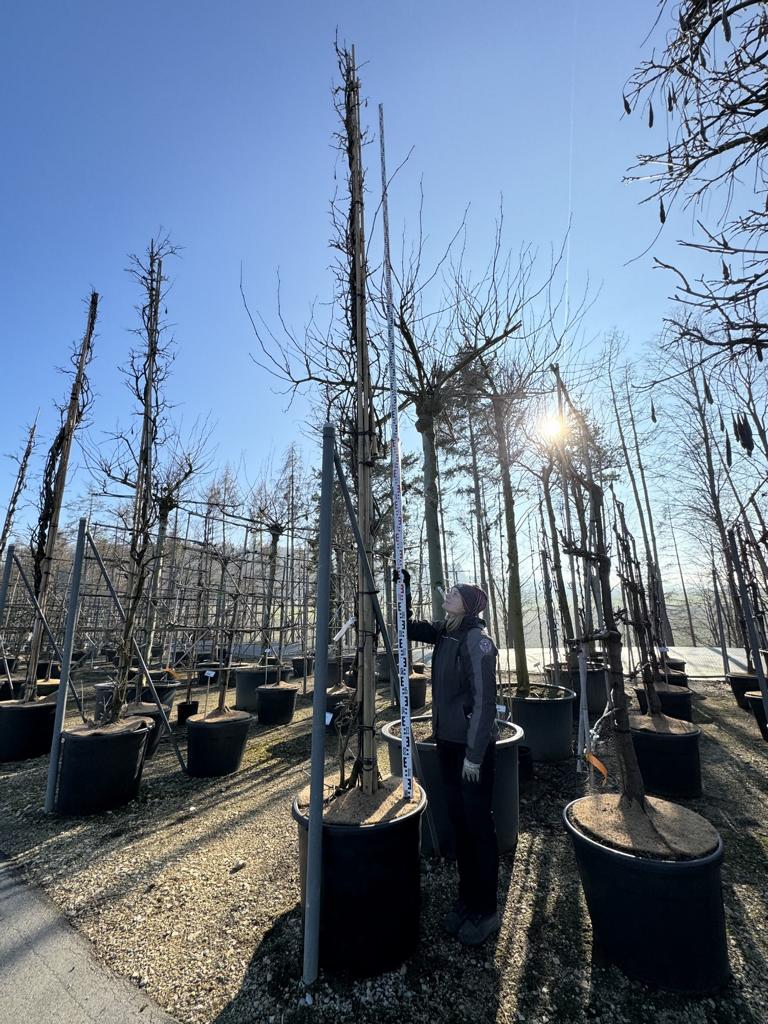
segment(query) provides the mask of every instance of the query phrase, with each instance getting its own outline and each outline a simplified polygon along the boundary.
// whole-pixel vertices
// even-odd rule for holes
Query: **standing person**
[[[409,639],[434,645],[432,664],[432,723],[448,810],[455,834],[459,882],[458,898],[441,923],[446,931],[467,945],[478,946],[498,930],[500,925],[497,909],[498,851],[492,808],[492,798],[495,772],[496,710],[496,665],[497,651],[480,615],[487,605],[487,596],[481,588],[466,583],[453,587],[444,598],[445,621],[412,620],[409,574],[405,573]]]

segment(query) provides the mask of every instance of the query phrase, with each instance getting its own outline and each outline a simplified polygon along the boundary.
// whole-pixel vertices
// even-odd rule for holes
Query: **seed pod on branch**
[[[728,433],[726,431],[726,439],[725,443],[726,459],[727,466],[730,468],[732,465],[732,452],[730,440]]]

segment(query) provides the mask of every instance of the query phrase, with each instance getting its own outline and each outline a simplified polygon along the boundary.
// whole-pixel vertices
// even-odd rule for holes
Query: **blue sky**
[[[618,326],[638,347],[655,335],[672,282],[650,267],[650,256],[624,266],[647,246],[658,228],[655,210],[638,207],[642,192],[621,184],[622,173],[649,138],[638,118],[622,119],[621,91],[655,15],[655,3],[562,0],[545,4],[429,0],[419,3],[252,2],[187,0],[41,3],[30,0],[6,9],[0,47],[0,125],[2,136],[0,231],[4,395],[1,452],[15,451],[39,405],[44,441],[57,423],[51,400],[62,398],[67,386],[54,369],[66,361],[66,346],[81,335],[91,286],[103,295],[92,381],[97,394],[91,429],[94,440],[129,413],[129,400],[115,368],[125,363],[137,294],[125,271],[128,253],[141,251],[162,226],[184,250],[170,269],[174,283],[167,305],[179,347],[169,393],[185,423],[211,411],[219,462],[244,460],[253,477],[268,454],[299,437],[304,402],[285,415],[285,401],[248,357],[255,346],[237,289],[242,262],[250,304],[272,318],[278,267],[286,318],[300,329],[312,301],[330,294],[329,201],[340,165],[333,147],[334,34],[356,44],[371,127],[380,101],[385,103],[389,168],[415,149],[391,191],[392,234],[413,225],[420,178],[424,180],[426,228],[436,247],[448,240],[469,203],[469,260],[482,266],[502,193],[510,243],[532,242],[548,260],[549,246],[560,244],[569,218],[569,149],[573,108],[571,280],[575,294],[588,278],[601,290],[585,326],[590,336]],[[0,462],[0,506],[10,490],[13,466]],[[378,151],[370,148],[369,188],[378,199]],[[669,257],[675,235],[668,229],[654,251]]]

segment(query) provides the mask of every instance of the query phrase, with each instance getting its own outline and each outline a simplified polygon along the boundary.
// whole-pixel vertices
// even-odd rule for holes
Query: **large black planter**
[[[657,683],[664,683],[679,687],[688,687],[688,677],[686,673],[677,670],[669,669],[666,674],[661,670],[654,680]]]
[[[4,763],[35,758],[49,753],[51,748],[56,707],[55,703],[43,700],[26,703],[20,700],[0,702],[0,763]]]
[[[246,669],[235,669],[236,694],[235,701],[236,708],[254,713],[258,710],[258,691],[261,686],[275,684],[279,681],[279,668],[273,665]]]
[[[343,655],[341,661],[336,657],[330,657],[328,660],[328,688],[338,685],[342,682],[342,676],[351,670],[355,660],[355,655]]]
[[[60,678],[61,666],[59,662],[48,660],[39,660],[36,671],[36,679],[56,679]]]
[[[699,747],[700,729],[687,733],[664,733],[643,729],[635,729],[630,726],[632,740],[646,791],[652,795],[676,798],[694,798],[700,796],[702,791]]]
[[[499,851],[504,854],[513,851],[517,845],[519,826],[518,748],[524,737],[523,731],[517,724],[498,722],[501,735],[496,744],[496,765],[493,800],[493,808]],[[417,741],[420,771],[414,774],[426,791],[433,825],[437,834],[440,856],[455,858],[455,839],[444,796],[436,743]],[[387,743],[391,775],[402,775],[401,748],[399,733],[400,721],[385,724],[381,734]],[[429,829],[425,824],[422,837],[424,856],[436,856]],[[416,716],[412,722],[430,721],[430,716]]]
[[[7,701],[16,699],[22,696],[24,685],[24,679],[12,679],[10,683],[6,675],[0,678],[0,701]]]
[[[588,714],[593,717],[601,715],[605,710],[607,699],[605,676],[605,668],[601,663],[591,662],[587,664],[586,682],[587,694]],[[574,718],[578,717],[581,695],[580,673],[578,667],[569,672],[566,663],[560,663],[560,684],[572,689],[575,695],[575,699],[571,706]],[[554,666],[550,664],[544,666],[544,675],[548,684],[555,684]]]
[[[686,665],[686,660],[672,657],[666,657],[666,665],[670,670],[681,673],[685,673]]]
[[[524,697],[512,696],[509,703],[513,721],[523,729],[525,736],[525,743],[533,760],[539,762],[552,762],[572,757],[572,706],[576,696],[573,690],[562,687],[549,686],[545,697],[530,696]]]
[[[610,848],[581,833],[569,819],[570,803],[564,811],[565,825],[572,838],[578,868],[592,924],[594,953],[598,959],[614,964],[627,975],[650,985],[669,991],[701,995],[718,991],[728,983],[729,969],[720,873],[723,851],[722,839],[712,853],[694,860],[669,861],[637,856]]]
[[[4,659],[0,658],[0,671],[4,675],[15,672],[17,661],[18,659],[14,656],[8,656]]]
[[[409,705],[412,713],[420,710],[425,707],[427,700],[427,684],[429,680],[427,676],[421,673],[414,673],[409,676]],[[395,694],[395,700],[398,708],[400,704],[399,681],[398,678]]]
[[[195,715],[187,720],[188,758],[187,774],[196,777],[214,777],[227,775],[239,770],[245,748],[251,717],[246,711],[231,711],[224,716],[206,719],[203,715]]]
[[[691,691],[683,687],[665,690],[657,686],[656,691],[660,701],[662,712],[669,717],[692,722],[692,710]],[[635,687],[635,692],[642,714],[646,714],[648,710],[647,698],[644,687]]]
[[[152,758],[157,750],[162,735],[166,731],[162,714],[156,704],[152,703],[139,702],[126,705],[121,712],[122,718],[139,717],[151,720],[154,726],[149,735],[145,757],[147,761]],[[170,708],[164,707],[166,717],[170,713]]]
[[[139,790],[149,737],[154,727],[152,723],[137,718],[135,729],[108,727],[104,729],[88,730],[81,727],[71,730],[63,730],[61,736],[61,765],[55,809],[61,815],[87,815],[101,813],[124,805],[136,798]]]
[[[759,690],[747,692],[746,697],[749,709],[753,712],[763,739],[768,743],[768,723],[766,719],[766,714],[761,692]]]
[[[278,686],[263,686],[258,688],[258,721],[260,725],[269,726],[283,725],[287,724],[292,720],[295,710],[298,691],[298,686],[282,685]]]
[[[36,686],[38,697],[48,697],[56,693],[60,684],[59,679],[53,677],[49,680],[38,680]]]
[[[739,707],[746,711],[749,711],[749,703],[746,698],[746,692],[757,690],[759,686],[757,676],[751,673],[731,672],[726,677],[737,703]]]
[[[319,959],[322,967],[329,971],[344,971],[359,976],[369,976],[394,970],[415,953],[419,943],[421,897],[419,852],[421,818],[426,806],[424,789],[407,814],[393,820],[367,825],[323,824]],[[381,905],[382,894],[387,894],[385,911],[377,916],[377,922],[364,941],[350,941],[348,916],[338,908]],[[294,801],[291,812],[298,825],[302,908],[305,902],[309,818]]]
[[[170,709],[172,708],[176,697],[180,689],[185,688],[184,684],[177,681],[160,682],[153,679],[156,692],[161,703]],[[145,686],[142,690],[140,699],[144,702],[154,702],[154,697],[149,686]]]
[[[292,664],[294,676],[298,678],[304,678],[305,674],[308,676],[312,675],[314,667],[314,657],[309,654],[304,656],[292,659]]]
[[[180,702],[176,705],[177,709],[177,722],[179,726],[185,725],[189,718],[198,713],[199,707],[199,701],[184,701]]]

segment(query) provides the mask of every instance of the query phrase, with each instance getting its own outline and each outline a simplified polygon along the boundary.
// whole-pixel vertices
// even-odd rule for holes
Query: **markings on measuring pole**
[[[332,642],[337,642],[341,640],[346,633],[356,622],[356,616],[353,615],[348,619],[337,633],[332,639]]]
[[[397,655],[400,701],[402,778],[404,799],[411,801],[413,794],[413,760],[410,705],[407,633],[407,614],[404,569],[404,540],[400,444],[396,360],[388,211],[387,182],[385,157],[383,105],[379,104],[379,111],[383,232],[384,240],[384,272],[386,293],[391,439],[391,464],[393,511],[394,553],[396,576],[395,594],[397,635]]]

